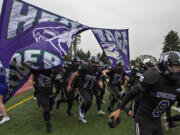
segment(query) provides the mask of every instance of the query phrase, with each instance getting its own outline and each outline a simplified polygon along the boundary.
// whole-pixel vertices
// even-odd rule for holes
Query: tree
[[[163,53],[170,51],[180,51],[180,40],[177,32],[171,30],[165,37],[164,41],[163,45],[164,43],[163,49],[162,47]]]
[[[104,64],[108,64],[109,62],[108,63],[108,58],[106,56],[104,52],[102,54],[100,53],[97,54],[98,59],[104,63]]]
[[[88,61],[91,56],[91,54],[89,50],[88,50],[86,54],[82,49],[78,50],[77,51],[76,56],[78,57],[86,62],[88,62]]]
[[[101,55],[101,53],[98,53],[97,56],[97,57],[100,61]]]
[[[87,55],[88,61],[91,56],[91,53],[88,49],[87,54]]]
[[[78,49],[78,44],[82,43],[81,42],[81,35],[79,34],[77,34],[73,40],[72,43],[71,47],[72,45],[72,53],[73,57],[75,57]]]

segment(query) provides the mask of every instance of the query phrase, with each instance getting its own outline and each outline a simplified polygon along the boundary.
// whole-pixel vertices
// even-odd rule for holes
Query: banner
[[[97,40],[100,45],[102,49],[105,53],[112,66],[115,66],[117,61],[123,61],[125,63],[126,69],[127,70],[128,70],[130,65],[129,58],[130,60],[129,51],[129,42],[128,31],[127,29],[123,30],[108,29],[92,28],[92,31]]]
[[[73,39],[76,35],[86,30],[91,29],[99,43],[112,65],[115,65],[118,60],[124,60],[126,67],[129,67],[129,45],[128,30],[101,29],[93,28],[84,25],[66,18],[47,11],[27,3],[20,0],[4,0],[0,19],[0,61],[4,67],[9,68],[9,93],[6,99],[7,100],[13,96],[16,91],[26,82],[29,77],[31,70],[43,70],[50,69],[54,67],[60,67],[63,63],[63,59],[67,54]]]
[[[29,4],[20,0],[4,0],[3,6],[1,14],[0,25],[0,60],[4,67],[10,68],[9,79],[9,94],[7,98],[8,99],[22,86],[29,77],[30,73],[30,69],[36,70],[40,70],[49,69],[55,67],[59,67],[62,65],[64,56],[67,54],[72,41],[76,34],[88,29],[88,27],[79,23],[60,16],[54,14],[42,9]]]
[[[15,52],[17,50],[24,47],[37,42],[51,38],[60,34],[62,34],[57,32],[59,32],[62,27],[63,29],[62,33],[63,32],[72,29],[78,29],[82,28],[82,30],[88,29],[88,27],[77,22],[68,19],[58,15],[52,13],[42,9],[29,4],[20,0],[4,0],[1,14],[0,25],[0,59],[2,62],[3,66],[8,67],[9,67],[11,57]],[[41,22],[57,22],[60,24],[52,26],[50,25],[52,24],[37,25],[43,23]],[[35,26],[39,25],[39,28],[36,27],[35,31]]]

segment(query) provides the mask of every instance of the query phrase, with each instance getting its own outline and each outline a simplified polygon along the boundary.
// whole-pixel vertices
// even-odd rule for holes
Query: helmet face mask
[[[155,68],[156,62],[151,58],[145,58],[143,61],[143,68],[146,70],[150,69]]]
[[[172,51],[162,54],[161,55],[158,62],[158,66],[161,73],[163,73],[167,75],[169,75],[174,72],[180,72],[180,52],[175,51]]]
[[[81,62],[80,58],[78,57],[74,57],[72,61],[73,64],[80,64]]]

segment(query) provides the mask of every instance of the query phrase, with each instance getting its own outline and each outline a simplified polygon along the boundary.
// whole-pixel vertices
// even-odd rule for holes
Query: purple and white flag
[[[72,29],[78,29],[83,31],[84,30],[88,28],[88,27],[77,22],[70,20],[66,18],[52,13],[42,9],[29,4],[20,0],[4,0],[1,14],[0,25],[0,59],[5,67],[8,67],[9,65],[10,60],[15,51],[26,46],[28,46],[33,43],[52,38],[53,37],[63,33],[64,31],[68,31]],[[58,24],[48,23],[44,24],[43,22],[55,22]],[[63,30],[60,29],[62,28]]]
[[[49,69],[55,67],[59,67],[62,65],[64,56],[67,54],[72,41],[76,34],[88,29],[88,27],[79,23],[60,16],[47,11],[29,4],[20,0],[4,0],[1,14],[0,23],[0,60],[4,67],[10,68],[9,79],[9,98],[21,87],[28,78],[30,73],[30,69],[39,70]]]
[[[129,42],[128,33],[128,29],[123,30],[107,29],[92,28],[92,31],[97,40],[100,45],[102,49],[105,53],[112,66],[115,66],[117,61],[123,61],[125,63],[126,69],[128,69],[130,65],[129,58],[130,60],[129,51]]]

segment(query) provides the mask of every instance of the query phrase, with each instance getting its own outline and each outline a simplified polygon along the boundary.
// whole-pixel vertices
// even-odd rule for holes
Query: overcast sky
[[[52,12],[70,19],[81,23],[88,26],[100,28],[124,29],[129,28],[130,56],[132,60],[139,55],[144,54],[149,54],[158,57],[162,50],[163,45],[164,37],[171,29],[179,33],[180,33],[180,0],[23,0],[32,4]],[[85,50],[90,50],[92,54],[96,54],[101,51],[99,45],[90,30],[86,32],[82,33],[82,41],[79,47]],[[0,0],[0,5],[1,5],[3,0]]]

